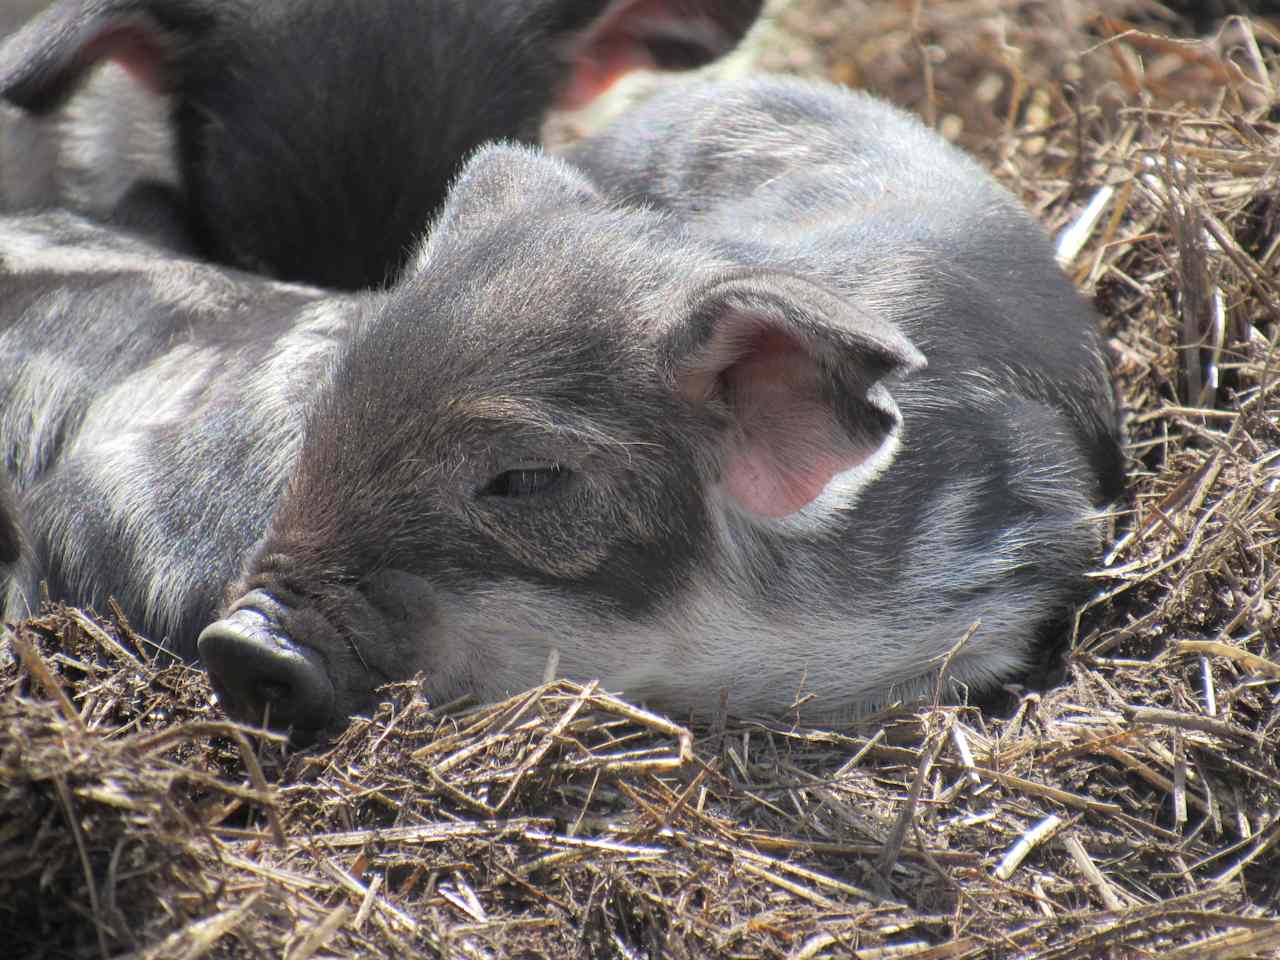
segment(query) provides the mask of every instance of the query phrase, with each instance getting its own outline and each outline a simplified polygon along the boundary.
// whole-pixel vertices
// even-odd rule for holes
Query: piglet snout
[[[293,643],[269,615],[251,606],[244,606],[204,629],[198,640],[199,653],[226,712],[235,719],[250,723],[266,722],[274,729],[291,729],[295,740],[308,741],[334,721],[335,690],[317,653]]]

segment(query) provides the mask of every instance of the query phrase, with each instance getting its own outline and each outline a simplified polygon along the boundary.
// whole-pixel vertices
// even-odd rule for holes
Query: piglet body
[[[895,109],[834,88],[777,79],[737,85],[694,85],[642,108],[562,162],[519,147],[488,147],[471,160],[401,282],[385,293],[334,297],[184,261],[65,215],[7,220],[3,228],[5,312],[0,348],[26,360],[0,375],[0,440],[11,450],[27,558],[10,594],[10,612],[32,601],[40,576],[80,603],[121,596],[132,619],[186,654],[224,592],[223,617],[201,631],[198,650],[231,713],[315,735],[369,704],[375,685],[422,672],[429,697],[500,696],[539,681],[554,651],[561,671],[683,715],[710,716],[724,691],[731,712],[846,717],[932,690],[943,657],[977,623],[947,674],[953,684],[978,689],[1015,675],[1033,654],[1040,632],[1070,605],[1099,546],[1099,510],[1120,483],[1115,418],[1092,313],[1057,269],[1040,228],[974,163]],[[93,303],[113,311],[92,329]]]

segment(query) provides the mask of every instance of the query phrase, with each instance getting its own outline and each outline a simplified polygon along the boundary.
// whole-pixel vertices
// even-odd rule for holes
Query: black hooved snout
[[[307,742],[334,721],[335,692],[320,658],[312,651],[294,644],[271,617],[247,605],[205,628],[198,640],[199,653],[227,714],[246,723],[268,722],[271,728],[292,730],[296,739]]]

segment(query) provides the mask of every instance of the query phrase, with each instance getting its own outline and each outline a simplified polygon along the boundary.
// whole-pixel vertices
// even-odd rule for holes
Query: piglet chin
[[[267,595],[256,591],[242,599],[232,613],[205,628],[198,640],[199,653],[224,709],[234,719],[253,724],[267,723],[274,730],[288,730],[294,743],[310,743],[335,721],[336,695],[322,658],[314,651],[294,643],[272,614],[279,605]]]

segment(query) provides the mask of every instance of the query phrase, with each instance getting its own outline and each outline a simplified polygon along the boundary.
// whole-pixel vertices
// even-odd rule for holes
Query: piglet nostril
[[[276,704],[288,704],[292,699],[292,689],[287,685],[278,681],[264,680],[257,683],[256,693],[259,700],[266,705]]]
[[[335,692],[321,661],[313,651],[295,644],[272,619],[254,608],[245,607],[208,626],[200,635],[198,645],[201,658],[228,714],[244,722],[259,723],[266,719],[274,729],[291,728],[305,737],[329,726],[334,718]]]

